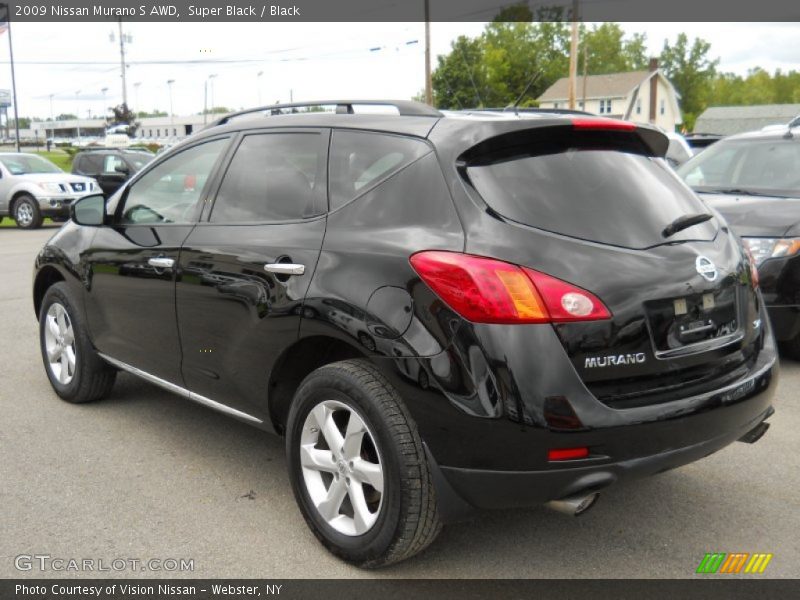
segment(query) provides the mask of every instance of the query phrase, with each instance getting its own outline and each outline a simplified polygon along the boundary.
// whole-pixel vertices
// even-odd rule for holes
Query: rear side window
[[[222,182],[209,221],[217,223],[274,222],[300,219],[322,214],[321,200],[324,196],[325,180],[325,147],[323,135],[310,131],[309,133],[277,133],[255,134],[246,136],[238,147]]]
[[[343,131],[334,131],[332,140],[330,166],[330,210],[335,210],[371,189],[403,168],[431,151],[428,145],[417,139],[399,136],[365,132]]]
[[[635,146],[623,140],[620,144],[608,135],[596,139],[567,134],[560,140],[551,137],[543,143],[530,142],[501,149],[488,156],[470,160],[466,170],[467,176],[486,203],[498,213],[510,220],[556,233],[591,241],[630,248],[645,248],[665,242],[662,232],[667,225],[682,215],[708,212],[702,202],[680,181],[663,160],[636,151]],[[669,238],[670,242],[685,239],[711,239],[717,230],[712,221],[686,229]]]

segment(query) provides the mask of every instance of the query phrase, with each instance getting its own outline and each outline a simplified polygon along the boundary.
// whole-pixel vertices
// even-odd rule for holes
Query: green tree
[[[660,65],[665,74],[675,87],[681,97],[680,101],[683,114],[683,119],[688,129],[692,129],[696,118],[707,106],[712,83],[716,75],[716,68],[719,63],[719,59],[709,59],[710,45],[707,41],[697,38],[690,44],[686,33],[680,33],[672,45],[666,39],[660,58]]]
[[[625,39],[625,33],[618,23],[604,23],[600,25],[594,25],[590,30],[582,26],[578,69],[581,74],[584,68],[584,55],[587,60],[587,72],[592,75],[641,70],[647,68],[648,60],[646,46],[646,36],[642,34],[635,34],[629,39]]]

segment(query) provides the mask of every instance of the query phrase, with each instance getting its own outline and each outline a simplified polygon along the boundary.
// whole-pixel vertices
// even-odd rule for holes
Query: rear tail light
[[[467,320],[478,323],[542,323],[596,320],[611,318],[609,311],[598,298],[589,292],[543,273],[498,260],[461,253],[441,251],[424,251],[411,256],[410,261],[412,266],[429,287],[455,311]]]
[[[584,118],[579,117],[571,119],[572,124],[574,129],[581,130],[600,130],[623,131],[632,131],[636,129],[637,125],[631,122],[607,118],[594,118],[592,117]]]

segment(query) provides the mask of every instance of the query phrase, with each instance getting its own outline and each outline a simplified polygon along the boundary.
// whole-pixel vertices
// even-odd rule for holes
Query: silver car
[[[13,217],[19,227],[27,229],[38,228],[45,217],[52,217],[57,220],[66,220],[69,216],[69,206],[74,201],[88,195],[99,193],[100,189],[96,181],[92,178],[66,173],[49,161],[35,154],[17,153],[0,153],[0,220],[7,216]]]

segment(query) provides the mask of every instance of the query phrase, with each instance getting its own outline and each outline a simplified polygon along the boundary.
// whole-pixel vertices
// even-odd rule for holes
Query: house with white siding
[[[606,117],[623,119],[635,122],[654,124],[668,131],[675,131],[682,121],[679,103],[679,95],[672,84],[658,67],[657,59],[651,59],[649,70],[597,75],[581,76],[577,77],[576,100],[576,109]],[[562,78],[557,81],[538,98],[539,108],[558,109],[568,109],[568,78]]]

